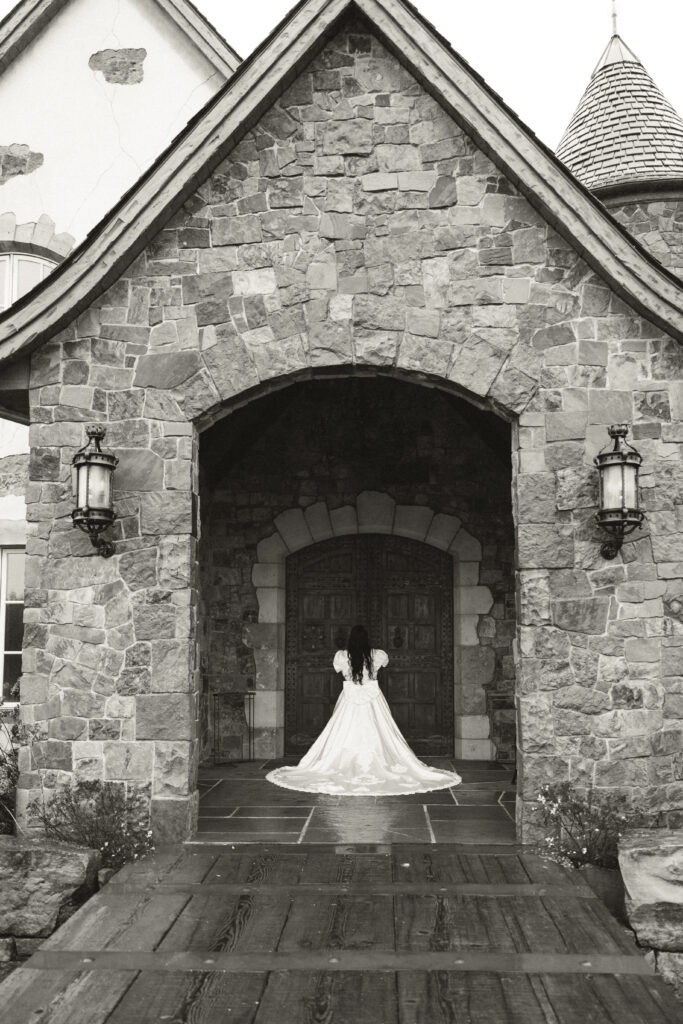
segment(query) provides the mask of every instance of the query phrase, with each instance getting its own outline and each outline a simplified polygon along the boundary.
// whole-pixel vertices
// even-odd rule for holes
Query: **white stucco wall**
[[[6,420],[0,419],[0,546],[11,545],[21,545],[25,544],[26,526],[25,520],[26,511],[23,487],[12,485],[11,481],[14,477],[13,472],[7,473],[3,468],[3,458],[10,456],[23,456],[27,463],[29,450],[28,435],[28,427]]]
[[[21,424],[2,419],[0,419],[0,451],[3,456],[29,454],[29,428]]]
[[[20,225],[46,214],[55,222],[56,232],[69,232],[79,243],[225,81],[222,75],[153,0],[73,0],[0,78],[0,146],[23,144],[44,155],[43,165],[29,174],[14,176],[0,186],[0,214],[11,211]],[[102,72],[89,68],[91,54],[107,49],[145,48],[144,78],[140,84],[108,84]]]

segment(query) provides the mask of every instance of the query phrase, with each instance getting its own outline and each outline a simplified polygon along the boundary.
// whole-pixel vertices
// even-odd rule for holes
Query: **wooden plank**
[[[184,856],[184,848],[176,845],[166,845],[156,849],[153,855],[146,856],[137,861],[127,863],[114,875],[107,887],[119,887],[133,884],[138,888],[143,884],[148,885],[155,884],[167,876],[170,870],[180,864]]]
[[[481,861],[487,882],[491,884],[505,884],[506,880],[506,875],[500,862],[497,857],[482,857]]]
[[[0,1003],[0,1023],[5,1024],[22,1024],[30,1022],[34,1024],[50,1005],[62,1000],[64,991],[70,988],[80,977],[79,969],[61,972],[37,969],[30,967],[20,967],[12,972],[2,983],[2,999]]]
[[[260,973],[272,970],[394,971],[417,970],[449,970],[464,973],[490,971],[497,973],[557,974],[617,974],[651,976],[653,971],[644,958],[614,954],[592,955],[589,959],[579,954],[536,953],[516,954],[474,949],[470,950],[414,952],[398,952],[376,948],[313,950],[309,948],[292,952],[239,953],[200,951],[168,952],[164,951],[60,950],[38,950],[30,962],[35,969],[75,971],[86,965],[89,971],[147,970],[158,971],[216,971]]]
[[[270,976],[254,1024],[330,1024],[352,1022],[356,1024],[395,1024],[398,1020],[396,981],[392,973],[349,972],[341,973],[326,973],[274,971]]]
[[[197,1024],[253,1024],[266,983],[266,974],[181,973],[177,974],[147,972],[133,984],[107,1020],[107,1024],[144,1024],[160,1021]]]
[[[547,1024],[559,1024],[559,1022],[543,984],[541,978],[536,975],[530,975],[528,980],[535,996],[541,1009]]]
[[[105,899],[102,894],[95,897],[61,927],[43,946],[49,949],[77,950],[82,949],[151,950],[155,948],[189,899],[188,895],[171,893],[156,895],[152,893],[123,893],[115,900]]]
[[[520,944],[519,948],[534,953],[564,953],[568,951],[562,933],[548,915],[539,897],[512,897],[508,900],[500,901],[499,905],[511,933]]]
[[[488,881],[488,876],[484,864],[484,860],[481,855],[473,854],[463,854],[460,858],[466,881],[471,882],[484,882]]]
[[[605,1020],[613,1020],[621,1024],[641,1024],[655,1020],[661,1019],[658,1008],[653,1002],[647,990],[641,986],[632,986],[627,992],[621,978],[606,976],[595,976],[592,980],[593,989],[605,1012]],[[679,1003],[680,1019],[683,1019],[683,1009]]]
[[[578,977],[542,974],[540,979],[547,993],[559,1024],[620,1024],[617,1020],[602,1003],[595,990],[591,976]],[[653,1024],[649,1021],[642,1021],[642,1024]]]
[[[212,869],[219,857],[219,851],[205,848],[194,849],[190,847],[184,847],[184,857],[176,865],[172,866],[161,882],[186,883],[199,883],[203,882]]]
[[[112,904],[103,892],[94,896],[55,933],[43,943],[42,949],[104,949],[109,941],[114,938],[133,916],[141,898],[139,893],[123,894]]]
[[[518,856],[510,857],[496,856],[496,860],[499,865],[506,883],[511,884],[522,884],[527,883],[531,884],[532,881],[529,876],[522,861]]]
[[[644,1004],[645,1019],[650,1024],[656,1021],[668,1024],[681,1024],[683,1017],[681,1002],[677,999],[672,990],[662,979],[655,975],[636,977],[625,975],[618,975],[618,983],[627,999],[636,1005]]]
[[[429,951],[438,952],[479,949],[491,949],[491,944],[486,924],[479,912],[480,898],[476,897],[453,898],[435,895],[431,897],[415,897],[403,896],[395,898],[396,918],[396,950],[403,952],[416,952]]]
[[[606,934],[610,936],[612,948],[636,955],[641,955],[641,951],[636,946],[634,933],[627,926],[619,922],[607,909],[599,899],[585,900],[582,906],[584,915],[597,920]]]
[[[224,853],[219,856],[205,879],[206,885],[215,880],[230,882],[244,881],[253,884],[291,884],[297,882],[306,863],[308,854],[295,848],[290,851],[284,848],[273,851],[257,849],[241,851],[236,854]]]
[[[566,868],[556,862],[531,854],[520,854],[519,859],[526,870],[530,880],[534,882],[565,886],[570,889],[576,888],[591,892],[580,872],[575,869]]]
[[[501,1019],[501,1024],[548,1024],[556,1024],[546,1011],[548,1009],[552,1010],[547,1001],[539,1001],[533,977],[513,974],[502,973],[499,977],[505,1003],[505,1012]]]
[[[599,901],[577,898],[570,893],[563,893],[557,889],[542,896],[542,905],[562,935],[568,950],[573,952],[598,953],[617,948],[636,954],[635,946],[632,935],[620,926]]]
[[[496,898],[478,900],[478,909],[488,936],[490,948],[512,952],[523,952],[523,947],[519,945],[517,930],[508,928],[508,920],[502,910],[500,899]]]
[[[278,948],[280,952],[331,950],[394,950],[393,899],[387,895],[365,895],[343,894],[319,897],[303,894],[295,897]]]
[[[212,891],[194,896],[171,926],[158,948],[165,952],[191,950],[257,952],[270,952],[276,949],[291,906],[290,896],[286,892],[275,896],[265,893],[258,893],[245,895],[219,894]]]
[[[356,895],[368,894],[405,895],[433,895],[488,896],[504,899],[510,896],[537,896],[555,895],[560,898],[567,896],[567,890],[563,887],[556,887],[532,883],[522,884],[395,882],[390,880],[386,882],[346,882],[342,880],[338,882],[320,883],[300,881],[293,884],[275,884],[261,885],[245,882],[223,884],[217,881],[210,884],[194,883],[173,884],[164,882],[154,887],[154,893],[185,893],[188,897],[209,892],[218,896],[261,893],[275,895],[279,893],[285,893],[293,897],[304,893],[315,895],[352,893]],[[104,891],[102,898],[105,903],[113,904],[118,900],[120,893]],[[137,890],[127,885],[125,891],[126,897],[135,892],[148,895],[151,891],[147,886]],[[579,900],[592,906],[596,903],[594,897],[585,898],[580,893],[572,904]]]
[[[469,880],[463,868],[460,858],[456,853],[446,852],[442,848],[424,847],[416,849],[402,850],[394,850],[393,857],[393,864],[394,880],[403,881],[438,883],[465,883]]]
[[[373,855],[359,856],[352,854],[337,855],[330,851],[307,857],[299,879],[300,884],[321,883],[339,883],[345,885],[355,885],[359,883],[365,885],[381,884],[386,885],[392,882],[392,863],[390,855]]]
[[[112,971],[104,974],[87,970],[77,973],[56,974],[24,968],[14,972],[3,986],[0,1019],[5,1024],[76,1024],[106,1024],[113,1009],[136,978],[138,973],[134,970]]]
[[[444,971],[433,971],[421,973],[403,973],[398,976],[400,1015],[400,1024],[457,1024],[461,1022],[469,1024],[507,1024],[507,999],[501,980],[494,974],[463,975]],[[544,1017],[536,1015],[524,1018],[524,1024],[545,1024]]]

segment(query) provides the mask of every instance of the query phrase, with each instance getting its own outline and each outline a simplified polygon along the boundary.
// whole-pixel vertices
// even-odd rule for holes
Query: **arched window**
[[[22,252],[0,252],[0,312],[6,309],[43,280],[57,264],[57,260],[51,260],[45,257]]]

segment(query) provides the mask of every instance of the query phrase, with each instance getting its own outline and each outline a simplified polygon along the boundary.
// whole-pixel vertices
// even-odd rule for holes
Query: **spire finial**
[[[612,0],[612,33],[614,37],[618,34],[617,29],[617,0]]]

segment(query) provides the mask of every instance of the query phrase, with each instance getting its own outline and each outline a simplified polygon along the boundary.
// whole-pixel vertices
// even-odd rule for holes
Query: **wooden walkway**
[[[615,921],[577,875],[514,847],[250,845],[223,847],[195,845],[162,849],[150,860],[127,867],[0,986],[0,1020],[5,1024],[276,1024],[655,1024],[682,1024],[683,1008],[637,950],[630,932]]]

